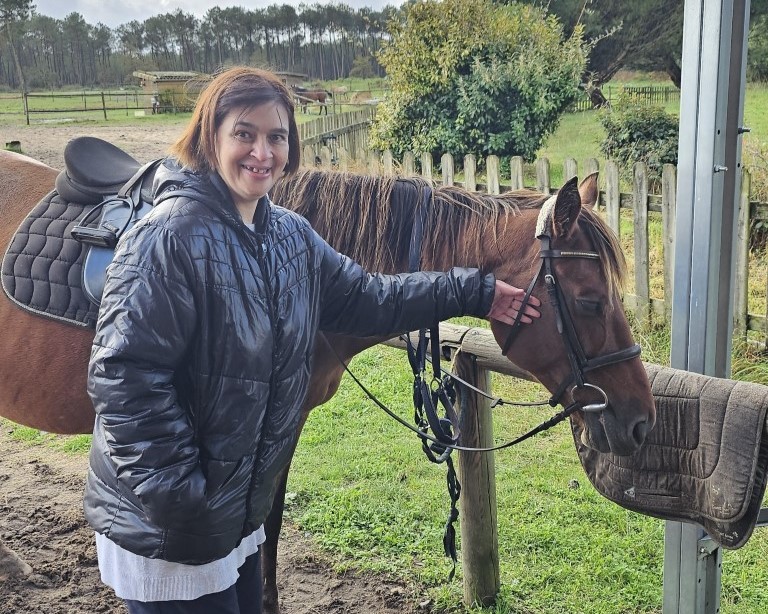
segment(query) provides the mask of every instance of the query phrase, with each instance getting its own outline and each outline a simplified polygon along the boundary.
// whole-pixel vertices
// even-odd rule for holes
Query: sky
[[[32,0],[37,8],[37,13],[58,19],[62,18],[72,12],[79,12],[87,23],[95,26],[99,21],[112,28],[133,20],[143,21],[154,15],[173,12],[180,8],[186,13],[191,13],[200,19],[211,7],[242,6],[249,9],[265,7],[271,4],[290,4],[297,7],[300,3],[311,4],[328,4],[330,0]],[[400,5],[403,0],[344,0],[344,3],[354,8],[370,7],[378,10],[387,4]],[[332,2],[337,4],[342,2]]]

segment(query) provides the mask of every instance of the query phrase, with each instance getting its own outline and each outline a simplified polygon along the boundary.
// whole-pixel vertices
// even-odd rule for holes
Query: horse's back
[[[31,314],[14,304],[0,290],[0,327],[3,331],[3,343],[0,347],[0,415],[22,424],[52,432],[65,433],[90,432],[93,422],[93,407],[86,393],[86,372],[93,331]],[[43,197],[54,188],[57,170],[26,156],[0,150],[0,258],[4,254],[13,235],[26,216]]]

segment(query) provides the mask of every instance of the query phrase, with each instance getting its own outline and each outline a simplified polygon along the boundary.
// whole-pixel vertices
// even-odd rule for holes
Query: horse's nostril
[[[650,426],[648,420],[642,420],[635,424],[632,432],[632,436],[637,445],[642,445],[650,431]]]

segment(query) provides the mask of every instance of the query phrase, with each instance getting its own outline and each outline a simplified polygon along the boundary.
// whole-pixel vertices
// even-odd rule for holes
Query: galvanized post
[[[745,82],[746,48],[750,0],[685,0],[679,151],[675,232],[675,265],[672,315],[671,366],[721,378],[729,375],[733,316],[732,305],[738,194],[740,190],[741,152],[741,131]],[[663,614],[714,614],[719,611],[722,552],[697,525],[668,521],[665,532],[664,589]]]

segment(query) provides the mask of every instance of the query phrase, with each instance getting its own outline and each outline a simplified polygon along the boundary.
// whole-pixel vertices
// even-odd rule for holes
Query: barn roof
[[[201,76],[201,73],[190,71],[134,71],[133,76],[150,82],[171,81],[187,81]]]

